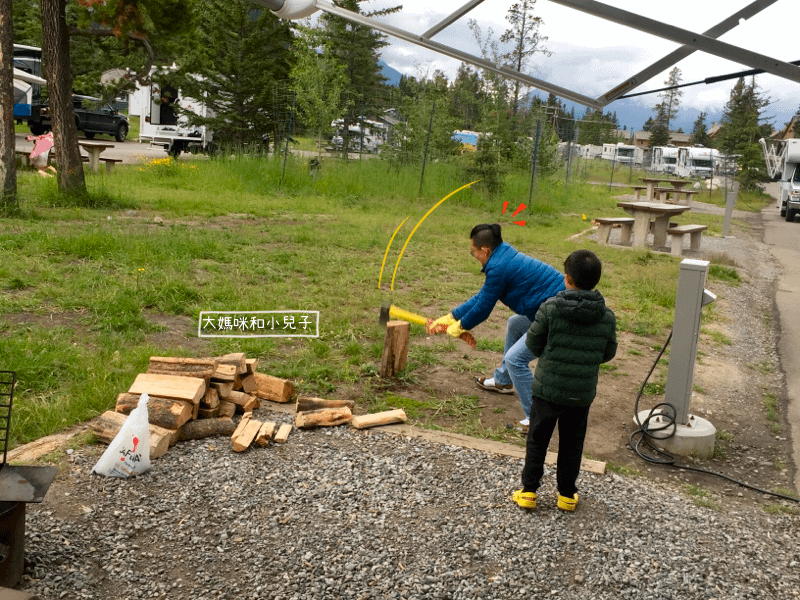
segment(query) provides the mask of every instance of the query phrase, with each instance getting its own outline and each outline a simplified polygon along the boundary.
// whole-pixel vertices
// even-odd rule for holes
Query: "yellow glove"
[[[448,326],[446,330],[447,334],[455,338],[459,338],[466,331],[461,327],[461,323],[459,319],[459,321],[454,321]]]
[[[446,332],[448,327],[457,322],[456,321],[451,313],[446,315],[428,323],[426,327],[428,334],[437,334]]]

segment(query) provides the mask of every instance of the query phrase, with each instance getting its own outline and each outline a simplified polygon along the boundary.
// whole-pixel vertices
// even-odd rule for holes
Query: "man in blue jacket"
[[[520,422],[523,427],[528,427],[531,406],[533,374],[529,363],[537,357],[526,346],[525,335],[530,327],[539,307],[544,301],[565,289],[564,276],[553,267],[519,252],[507,243],[502,241],[500,224],[481,224],[474,227],[470,234],[472,256],[480,262],[486,278],[483,286],[477,294],[447,315],[433,322],[432,331],[445,331],[455,338],[488,319],[498,300],[517,313],[508,318],[502,363],[491,378],[478,377],[475,382],[483,389],[506,394],[517,392],[526,417]]]

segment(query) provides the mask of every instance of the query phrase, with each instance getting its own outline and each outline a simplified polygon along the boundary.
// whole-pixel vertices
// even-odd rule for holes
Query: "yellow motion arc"
[[[458,192],[476,183],[481,180],[477,180],[462,186],[453,191],[438,202],[430,209],[427,212],[419,221],[415,226],[409,235],[399,255],[395,266],[391,283],[390,290],[393,291],[396,273],[405,250],[411,238],[417,229],[428,216],[440,205],[445,201]]]
[[[386,259],[388,255],[389,249],[395,237],[399,230],[402,226],[407,220],[410,216],[409,214],[401,223],[395,230],[390,239],[387,245],[380,271],[379,276],[379,280],[378,284],[380,289],[381,285],[382,275],[385,265]]]

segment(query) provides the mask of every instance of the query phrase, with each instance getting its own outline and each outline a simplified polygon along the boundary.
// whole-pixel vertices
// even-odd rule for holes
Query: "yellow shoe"
[[[536,493],[532,492],[525,492],[521,489],[513,492],[512,496],[512,500],[521,507],[527,509],[535,509],[537,504],[536,499]]]
[[[579,498],[577,493],[571,498],[559,495],[557,503],[557,507],[562,510],[571,512],[575,510]]]

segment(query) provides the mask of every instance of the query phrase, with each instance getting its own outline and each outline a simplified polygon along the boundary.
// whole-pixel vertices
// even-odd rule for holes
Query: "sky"
[[[599,97],[681,45],[629,27],[607,21],[546,0],[537,0],[534,12],[544,20],[539,33],[549,38],[545,44],[552,56],[535,55],[527,74],[593,98]],[[721,41],[786,62],[800,60],[800,45],[794,32],[800,19],[800,2],[796,0],[777,0],[774,4],[720,37]],[[693,32],[702,33],[749,4],[753,0],[671,0],[664,3],[638,0],[614,0],[612,6]],[[435,36],[433,40],[479,57],[480,51],[467,22],[475,18],[485,35],[492,29],[497,40],[509,25],[505,17],[514,0],[486,0],[467,15]],[[421,34],[464,5],[469,0],[373,0],[361,2],[362,12],[402,4],[402,10],[381,20],[412,33]],[[452,82],[461,62],[389,36],[389,45],[382,50],[382,60],[403,74],[419,77],[429,75],[440,68]],[[719,119],[735,80],[683,88],[679,116],[670,126],[689,132],[700,110],[708,113],[707,125]],[[776,128],[781,128],[800,109],[800,84],[768,73],[756,76],[758,87],[773,103],[763,112]],[[700,51],[675,64],[681,70],[683,83],[701,81],[709,77],[739,72],[752,67]],[[621,124],[638,131],[660,100],[655,93],[634,99],[616,100],[603,110],[617,113]],[[671,66],[633,91],[638,92],[663,87]],[[576,115],[583,115],[586,107],[575,105]],[[547,98],[547,92],[539,91],[542,97]]]

